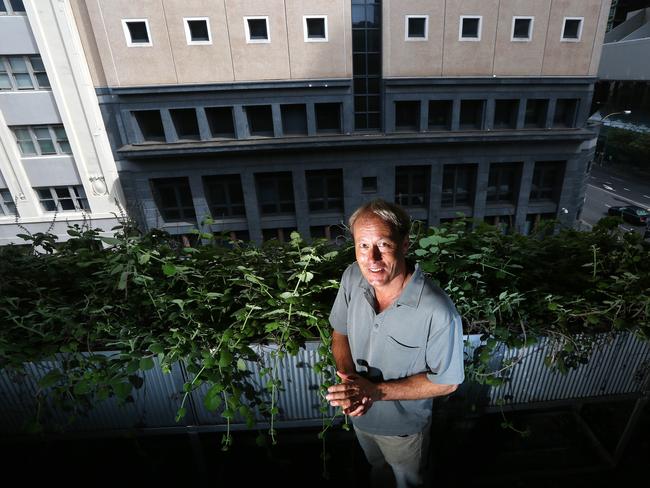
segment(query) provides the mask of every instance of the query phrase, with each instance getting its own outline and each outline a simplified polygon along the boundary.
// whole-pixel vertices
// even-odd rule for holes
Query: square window
[[[283,131],[284,135],[307,135],[307,121],[306,106],[302,104],[281,105],[281,112]]]
[[[546,120],[548,105],[548,100],[544,99],[528,99],[526,102],[526,106],[524,128],[544,128],[546,125]]]
[[[185,24],[186,39],[188,44],[211,44],[211,39],[210,30],[207,18],[184,18]]]
[[[562,41],[576,42],[580,41],[581,37],[582,29],[583,17],[578,18],[566,17],[565,16],[562,37]]]
[[[495,100],[494,129],[515,129],[517,121],[519,106],[519,100]]]
[[[328,40],[327,25],[327,17],[323,16],[318,17],[304,16],[304,38],[305,42],[325,42]]]
[[[461,16],[459,39],[461,41],[480,41],[481,35],[481,25],[482,17],[478,16]]]
[[[429,100],[428,123],[428,130],[451,130],[451,121],[453,104],[453,100]]]
[[[244,17],[245,23],[246,38],[248,43],[270,43],[270,38],[268,26],[268,17]]]
[[[405,40],[427,41],[428,36],[428,16],[406,16],[406,35]]]
[[[25,8],[22,0],[10,0],[10,4],[13,11],[16,12],[25,12]]]
[[[362,192],[365,193],[373,193],[377,192],[377,178],[376,176],[373,176],[369,177],[362,177]]]
[[[315,103],[316,131],[322,133],[341,133],[341,123],[340,104],[336,103]]]
[[[533,17],[513,17],[513,23],[511,41],[530,41],[532,38]]]
[[[197,118],[195,109],[191,108],[189,109],[170,109],[170,115],[173,123],[176,130],[176,134],[179,140],[199,140],[200,136]]]
[[[272,111],[272,107],[269,105],[263,105],[259,106],[248,106],[245,108],[249,127],[249,132],[251,136],[268,136],[272,137],[274,133]]]
[[[164,142],[166,140],[160,112],[157,110],[145,110],[141,111],[137,111],[133,112],[134,117],[141,134],[143,142]]]
[[[399,101],[395,103],[395,128],[399,131],[417,131],[419,127],[420,115],[420,101]]]
[[[127,20],[123,19],[122,21],[126,39],[127,45],[131,47],[140,46],[151,46],[152,44],[149,32],[148,22],[147,19],[133,19]]]
[[[481,130],[483,127],[484,109],[485,105],[484,100],[461,100],[459,127],[462,130]]]
[[[577,110],[579,99],[557,99],[553,122],[553,127],[562,128],[571,128],[575,126]]]
[[[205,111],[211,134],[213,138],[234,138],[235,134],[232,107],[207,107]]]

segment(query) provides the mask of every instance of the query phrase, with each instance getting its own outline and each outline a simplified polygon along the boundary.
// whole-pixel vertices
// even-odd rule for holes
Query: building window
[[[188,109],[170,109],[169,112],[176,131],[177,138],[180,140],[199,140],[200,136],[196,114],[196,110],[193,108]]]
[[[46,126],[30,126],[16,127],[12,128],[21,154],[23,156],[37,156],[52,155],[71,154],[72,152],[64,127],[61,125],[50,125]]]
[[[552,213],[547,213],[543,214],[526,214],[526,220],[523,232],[523,235],[528,235],[532,232],[536,232],[541,224],[545,222],[552,221],[556,220],[556,214]]]
[[[196,218],[194,206],[188,178],[183,177],[177,178],[168,178],[150,179],[155,201],[159,211],[162,217],[165,222],[195,222]]]
[[[0,217],[7,216],[16,215],[16,205],[14,200],[9,190],[7,189],[0,189]]]
[[[406,166],[396,168],[395,179],[395,202],[400,205],[405,207],[428,208],[430,180],[430,167],[426,166]]]
[[[303,16],[304,36],[304,42],[328,42],[327,16]]]
[[[442,198],[441,203],[441,207],[448,207],[473,206],[474,202],[476,175],[477,174],[476,165],[445,165],[443,173]]]
[[[151,38],[147,19],[122,19],[123,30],[125,35],[127,46],[132,47],[143,47],[152,46]]]
[[[207,45],[212,44],[209,23],[209,19],[206,17],[192,17],[183,19],[184,23],[187,45]]]
[[[512,26],[511,41],[516,42],[526,42],[532,40],[533,25],[534,21],[534,17],[522,17],[515,16],[513,19]]]
[[[146,110],[142,111],[138,111],[132,112],[141,135],[143,142],[165,142],[166,140],[163,126],[160,111],[156,110]]]
[[[333,225],[315,226],[310,226],[310,234],[312,239],[326,239],[331,242],[336,243],[343,244],[346,239],[346,230],[344,226],[337,224],[331,224]]]
[[[542,99],[528,99],[526,102],[526,106],[524,126],[526,128],[545,128],[548,106],[548,100]]]
[[[206,190],[206,195],[212,217],[216,219],[245,217],[245,205],[240,175],[221,175],[219,176],[207,176],[203,178],[204,186]]]
[[[0,90],[8,90],[12,91],[23,90],[27,90],[50,89],[50,84],[40,55],[31,55],[29,56],[0,56]]]
[[[22,0],[0,0],[0,15],[6,15],[25,14],[25,8]]]
[[[484,222],[490,225],[495,226],[500,233],[504,235],[510,234],[514,226],[514,215],[498,215],[496,216],[488,216],[484,217]]]
[[[428,16],[413,16],[407,15],[405,18],[405,33],[406,31],[405,40],[408,41],[426,41],[428,38]]]
[[[205,112],[212,138],[234,138],[235,136],[234,124],[232,108],[230,107],[205,107]]]
[[[459,35],[459,41],[480,41],[481,37],[482,17],[480,16],[461,16],[460,20]]]
[[[249,106],[245,107],[249,129],[249,134],[252,136],[264,136],[266,137],[274,135],[273,123],[272,108],[270,105],[261,105],[257,106]]]
[[[575,127],[577,107],[578,107],[578,99],[557,99],[553,121],[553,127],[560,128],[568,128]]]
[[[284,135],[307,135],[307,121],[306,106],[302,104],[281,105],[281,112],[283,132]]]
[[[461,100],[459,127],[462,130],[481,130],[483,127],[485,100]]]
[[[262,216],[270,215],[293,214],[295,210],[292,177],[291,172],[283,172],[279,173],[261,173],[255,175],[257,190],[258,202]]]
[[[579,42],[581,38],[584,17],[565,17],[561,40],[564,42]]]
[[[453,104],[453,100],[429,100],[428,123],[428,130],[451,130],[451,123]]]
[[[377,183],[377,177],[375,176],[371,176],[367,177],[362,177],[362,193],[376,193],[378,188]]]
[[[268,16],[259,16],[257,17],[244,17],[245,30],[247,43],[270,43],[270,34],[268,26]]]
[[[382,126],[382,91],[381,87],[382,69],[381,63],[382,49],[382,6],[380,0],[354,0],[352,6],[352,43],[354,95],[354,123],[356,131],[379,130]]]
[[[42,208],[47,212],[75,212],[84,211],[89,212],[90,210],[83,186],[77,186],[65,186],[42,188],[35,188],[39,198]]]
[[[519,173],[519,165],[514,164],[492,163],[490,167],[487,192],[487,202],[494,204],[515,204],[516,200],[516,187],[517,177]]]
[[[340,103],[315,103],[316,132],[321,133],[341,133],[341,118]]]
[[[309,207],[310,212],[336,212],[338,213],[343,211],[343,183],[342,170],[337,169],[335,170],[324,170],[306,171],[306,176]]]
[[[553,201],[557,203],[559,200],[564,173],[565,162],[536,162],[535,165],[530,195],[530,201]]]
[[[420,101],[397,101],[395,104],[395,128],[399,131],[417,131],[419,127],[420,115]]]
[[[495,100],[494,129],[515,129],[517,122],[519,106],[519,100]]]

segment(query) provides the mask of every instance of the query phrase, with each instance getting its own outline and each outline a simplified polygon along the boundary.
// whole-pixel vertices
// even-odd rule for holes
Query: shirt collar
[[[416,263],[413,273],[409,281],[396,301],[396,305],[405,305],[413,308],[417,308],[419,304],[420,298],[425,282],[425,277],[418,263]],[[373,294],[374,297],[374,289],[361,274],[358,286]]]

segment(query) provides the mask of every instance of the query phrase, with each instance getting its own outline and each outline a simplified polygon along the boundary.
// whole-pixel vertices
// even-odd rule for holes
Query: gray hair
[[[357,209],[349,218],[349,229],[353,235],[353,228],[356,221],[361,217],[369,215],[373,215],[377,217],[389,226],[394,233],[398,236],[400,240],[408,236],[410,228],[410,217],[403,208],[396,204],[388,202],[382,199],[376,199],[366,203]]]

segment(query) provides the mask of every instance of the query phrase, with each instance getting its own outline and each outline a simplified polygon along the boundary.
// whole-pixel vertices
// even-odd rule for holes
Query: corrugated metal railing
[[[650,343],[641,340],[630,334],[620,334],[610,338],[602,336],[587,364],[583,364],[565,374],[549,370],[544,364],[544,358],[551,352],[552,344],[547,339],[527,348],[515,349],[501,348],[495,357],[494,368],[499,368],[506,361],[520,358],[510,369],[509,381],[498,387],[487,387],[469,383],[464,384],[455,395],[463,401],[477,402],[487,409],[508,406],[522,406],[540,402],[584,400],[612,396],[642,394],[650,381]],[[100,402],[85,416],[78,416],[71,421],[65,412],[48,408],[45,417],[48,427],[61,426],[66,432],[101,432],[131,429],[224,429],[225,420],[217,413],[211,412],[204,407],[202,399],[209,385],[204,385],[188,397],[186,417],[179,423],[174,420],[183,397],[183,386],[189,377],[182,364],[175,364],[169,374],[163,374],[156,363],[156,367],[144,373],[144,385],[133,393],[134,402],[121,404],[113,398]],[[278,374],[283,386],[278,394],[277,403],[280,410],[276,420],[278,427],[321,425],[321,399],[318,391],[321,380],[311,367],[319,360],[318,343],[309,343],[295,356],[286,356],[279,360]],[[27,419],[36,411],[35,398],[38,380],[58,365],[54,361],[26,365],[21,373],[0,370],[0,433],[20,433]],[[250,363],[252,378],[261,385],[268,380],[260,374],[259,365]],[[479,343],[479,336],[469,336],[466,341],[466,354],[470,354]],[[271,360],[270,346],[259,349],[265,361]],[[240,419],[230,426],[235,429],[247,428]],[[259,414],[257,428],[267,421]],[[333,416],[335,411],[329,408],[329,414]]]

